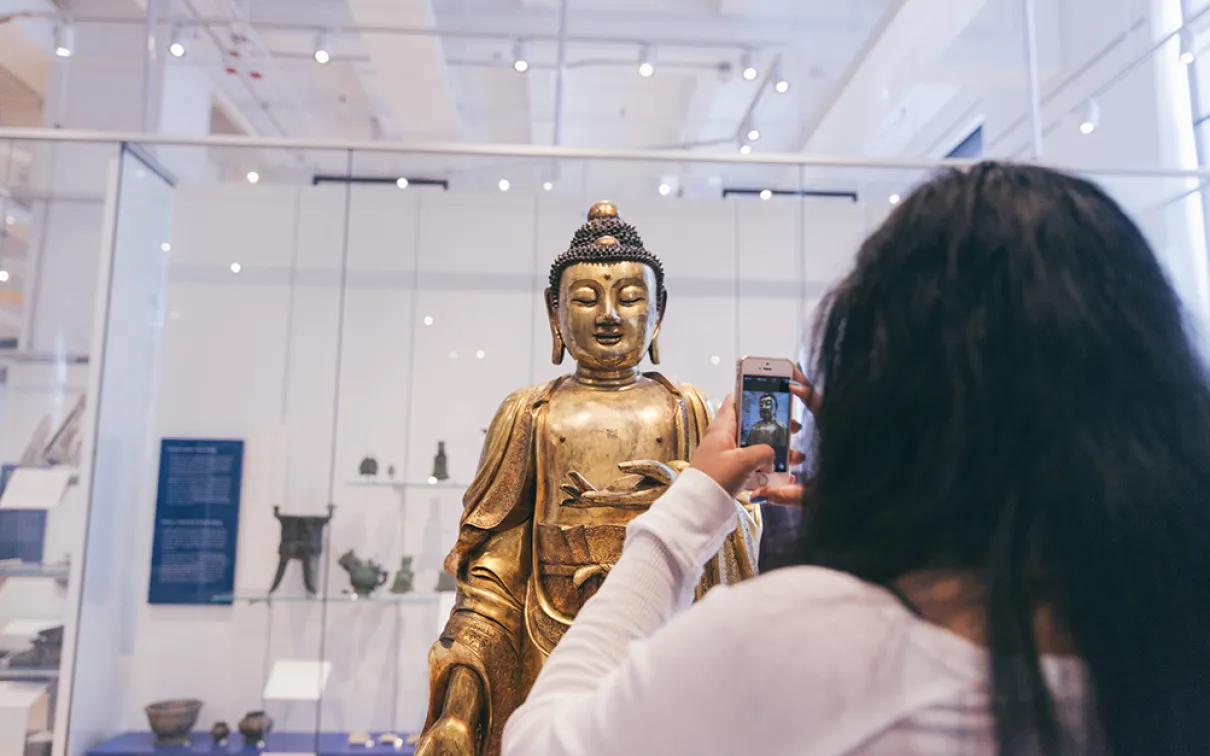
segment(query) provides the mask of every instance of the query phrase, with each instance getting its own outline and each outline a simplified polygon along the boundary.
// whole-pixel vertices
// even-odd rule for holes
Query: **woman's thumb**
[[[764,444],[759,444],[754,446],[744,447],[736,450],[736,455],[745,466],[755,470],[774,461],[775,455],[774,449],[770,445]]]

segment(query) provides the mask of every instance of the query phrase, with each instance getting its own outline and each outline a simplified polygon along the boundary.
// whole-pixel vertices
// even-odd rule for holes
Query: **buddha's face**
[[[653,270],[647,264],[630,261],[604,263],[575,263],[562,272],[555,316],[566,347],[576,362],[584,367],[611,370],[630,368],[638,365],[658,330],[661,316],[658,305],[657,281]]]
[[[759,414],[762,421],[770,421],[773,419],[775,407],[775,401],[773,397],[768,395],[762,395],[759,400]]]

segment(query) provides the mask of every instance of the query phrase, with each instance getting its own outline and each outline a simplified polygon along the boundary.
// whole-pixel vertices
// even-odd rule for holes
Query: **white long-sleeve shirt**
[[[503,756],[748,756],[868,754],[978,754],[995,752],[986,689],[986,651],[915,616],[888,592],[843,573],[812,567],[785,568],[733,587],[715,587],[704,600],[689,608],[703,566],[736,524],[732,499],[709,477],[691,468],[645,513],[630,523],[623,555],[551,655],[526,700],[507,723],[503,738]],[[1065,723],[1080,731],[1084,683],[1082,666],[1077,660],[1043,657],[1043,667]]]

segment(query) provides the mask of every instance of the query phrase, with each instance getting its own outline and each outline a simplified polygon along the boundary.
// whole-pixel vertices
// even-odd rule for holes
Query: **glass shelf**
[[[413,605],[437,605],[439,593],[411,593],[399,595],[387,592],[367,596],[357,596],[353,594],[340,594],[324,596],[294,595],[278,595],[243,593],[235,594],[218,594],[212,599],[216,603],[311,603],[378,604]]]
[[[412,488],[435,489],[465,489],[468,485],[449,481],[437,481],[433,482],[423,481],[398,481],[368,477],[362,479],[347,481],[345,485],[353,487],[373,487],[403,489]]]
[[[43,577],[61,579],[65,579],[69,576],[70,565],[65,563],[51,564],[32,562],[9,563],[0,561],[0,577]]]

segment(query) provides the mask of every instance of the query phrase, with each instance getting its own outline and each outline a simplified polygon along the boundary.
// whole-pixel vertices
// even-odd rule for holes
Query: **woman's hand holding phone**
[[[770,464],[775,456],[772,446],[763,444],[740,448],[736,442],[736,430],[737,424],[735,402],[733,395],[728,395],[717,413],[710,423],[690,461],[690,466],[709,476],[733,497],[741,491],[749,475],[761,467]]]
[[[752,491],[752,498],[763,498],[770,503],[788,506],[800,506],[803,495],[803,484],[793,483],[789,485],[760,487]],[[794,366],[794,381],[790,386],[790,393],[803,403],[812,415],[816,414],[821,404],[822,397],[805,377],[800,368]],[[791,465],[801,464],[806,457],[801,450],[791,449],[790,454]],[[801,425],[796,421],[792,421],[791,431],[796,434],[801,431]]]

